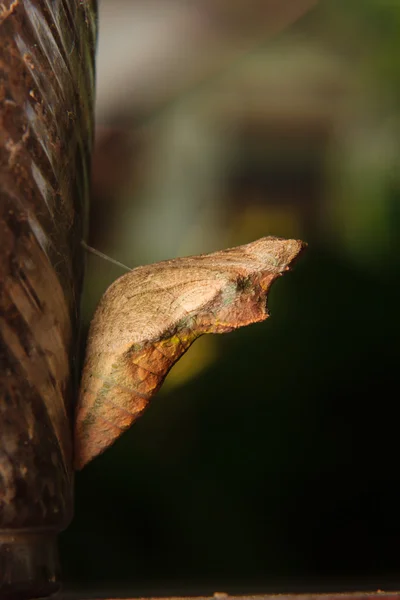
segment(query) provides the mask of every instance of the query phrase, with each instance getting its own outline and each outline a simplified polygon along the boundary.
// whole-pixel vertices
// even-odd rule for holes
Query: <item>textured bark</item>
[[[0,594],[2,598],[26,578],[35,579],[40,570],[32,556],[23,561],[24,567],[17,568],[12,558],[15,544],[23,545],[27,554],[37,556],[38,532],[55,532],[65,527],[72,516],[72,449],[71,428],[72,404],[75,386],[71,378],[78,328],[78,311],[83,259],[80,245],[89,180],[88,173],[92,133],[93,87],[94,76],[93,63],[96,25],[95,1],[39,0],[9,0],[0,4],[0,373]],[[48,567],[47,579],[54,579],[53,567]]]

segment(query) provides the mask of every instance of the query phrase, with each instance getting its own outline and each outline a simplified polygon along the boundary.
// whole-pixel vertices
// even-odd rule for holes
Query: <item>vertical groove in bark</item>
[[[72,375],[78,328],[78,312],[83,258],[80,243],[82,236],[89,182],[89,162],[92,139],[94,84],[94,50],[96,31],[96,0],[7,0],[0,4],[0,373],[0,586],[12,584],[3,564],[2,544],[12,544],[10,535],[48,530],[59,531],[69,522],[72,509],[72,454],[71,421],[74,382]]]

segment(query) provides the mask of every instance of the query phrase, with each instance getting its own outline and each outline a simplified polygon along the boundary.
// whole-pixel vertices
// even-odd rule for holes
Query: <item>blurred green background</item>
[[[399,357],[400,170],[400,4],[394,0],[322,0],[313,7],[305,1],[302,17],[289,16],[294,2],[151,0],[104,0],[100,5],[98,68],[97,136],[94,158],[89,244],[132,267],[176,256],[202,253],[248,242],[265,235],[299,237],[310,244],[293,271],[274,284],[269,298],[270,320],[225,336],[202,337],[172,371],[147,413],[115,445],[76,476],[76,518],[60,540],[66,586],[138,594],[237,592],[400,587],[400,507],[398,379]],[[101,294],[122,270],[89,254],[83,307],[84,335]]]

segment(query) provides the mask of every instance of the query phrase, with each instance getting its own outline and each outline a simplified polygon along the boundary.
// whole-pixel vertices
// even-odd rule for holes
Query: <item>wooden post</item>
[[[55,537],[71,520],[73,501],[73,482],[71,420],[77,382],[74,376],[79,325],[79,306],[83,260],[81,242],[89,188],[89,165],[93,130],[94,52],[96,32],[96,0],[4,0],[0,5],[0,463],[0,598],[29,598],[48,595],[59,588],[59,570]]]

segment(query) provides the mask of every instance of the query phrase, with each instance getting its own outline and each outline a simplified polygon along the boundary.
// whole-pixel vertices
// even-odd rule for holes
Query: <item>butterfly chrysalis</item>
[[[78,470],[113,443],[143,412],[152,397],[160,387],[172,366],[198,337],[207,333],[224,333],[245,325],[265,320],[268,316],[266,304],[267,294],[273,281],[286,271],[305,245],[302,241],[265,237],[249,244],[205,255],[174,259],[151,265],[136,268],[116,280],[105,292],[95,313],[90,328],[75,425],[75,466]]]

